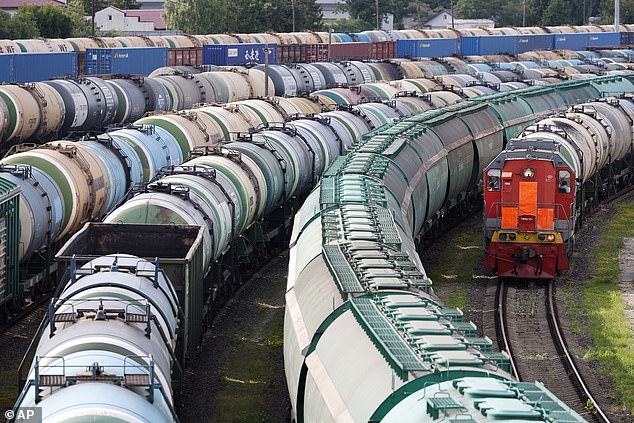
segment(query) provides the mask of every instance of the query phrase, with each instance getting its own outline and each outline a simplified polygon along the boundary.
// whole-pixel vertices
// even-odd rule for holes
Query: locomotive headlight
[[[545,241],[546,237],[546,235],[544,234],[538,234],[538,239],[541,241]]]
[[[553,242],[555,241],[555,234],[538,234],[538,238],[540,241]]]
[[[553,234],[549,234],[546,236],[546,240],[550,242],[554,242],[555,240],[555,235]]]
[[[498,237],[500,241],[505,241],[507,238],[507,234],[505,233],[500,233]]]
[[[511,241],[515,241],[516,239],[516,235],[515,233],[511,233],[510,235],[509,233],[509,238]]]
[[[534,169],[532,168],[526,168],[522,170],[522,177],[528,179],[532,179],[534,176]]]

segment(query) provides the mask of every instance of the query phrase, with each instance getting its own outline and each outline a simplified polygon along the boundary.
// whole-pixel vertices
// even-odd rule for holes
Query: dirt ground
[[[189,423],[208,422],[249,422],[262,423],[286,421],[290,404],[284,375],[282,345],[286,279],[288,263],[288,251],[284,251],[275,257],[249,280],[223,308],[204,337],[202,346],[189,363],[182,389],[182,404],[186,405],[179,410],[180,421]]]

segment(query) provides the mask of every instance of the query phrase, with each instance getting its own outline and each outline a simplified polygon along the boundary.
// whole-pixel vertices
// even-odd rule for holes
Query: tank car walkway
[[[624,312],[632,332],[634,335],[634,238],[624,238],[624,245],[619,255],[620,276],[619,277],[620,281],[619,286],[624,302]]]

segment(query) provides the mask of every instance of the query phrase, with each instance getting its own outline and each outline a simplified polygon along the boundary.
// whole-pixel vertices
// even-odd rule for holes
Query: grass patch
[[[634,340],[624,313],[624,302],[619,289],[619,269],[618,255],[624,243],[623,238],[634,236],[634,200],[618,205],[616,214],[603,228],[602,234],[591,255],[594,259],[590,279],[582,287],[583,303],[594,345],[585,354],[586,358],[599,361],[605,370],[607,377],[614,383],[614,393],[618,399],[630,412],[634,412]],[[578,309],[572,312],[581,313]]]
[[[480,269],[483,257],[482,250],[482,238],[481,219],[477,217],[472,217],[460,224],[460,230],[450,232],[448,240],[441,245],[433,245],[428,248],[440,250],[432,252],[437,258],[436,262],[428,266],[428,275],[432,280],[435,291],[449,307],[458,307],[465,310],[468,306],[470,283],[475,277],[474,273]]]
[[[285,279],[281,276],[254,288],[258,293],[257,297],[248,301],[248,311],[242,308],[246,314],[238,316],[243,320],[232,335],[234,339],[220,359],[222,381],[213,402],[213,421],[221,423],[253,422],[258,423],[272,423],[278,419],[270,412],[271,400],[284,401],[278,393],[280,374],[283,374],[282,353],[284,315],[283,296]]]

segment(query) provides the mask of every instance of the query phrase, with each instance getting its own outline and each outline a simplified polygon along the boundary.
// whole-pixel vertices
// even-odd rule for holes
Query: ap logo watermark
[[[6,410],[4,413],[7,422],[18,423],[42,423],[42,409],[39,407],[22,407],[15,410]]]

